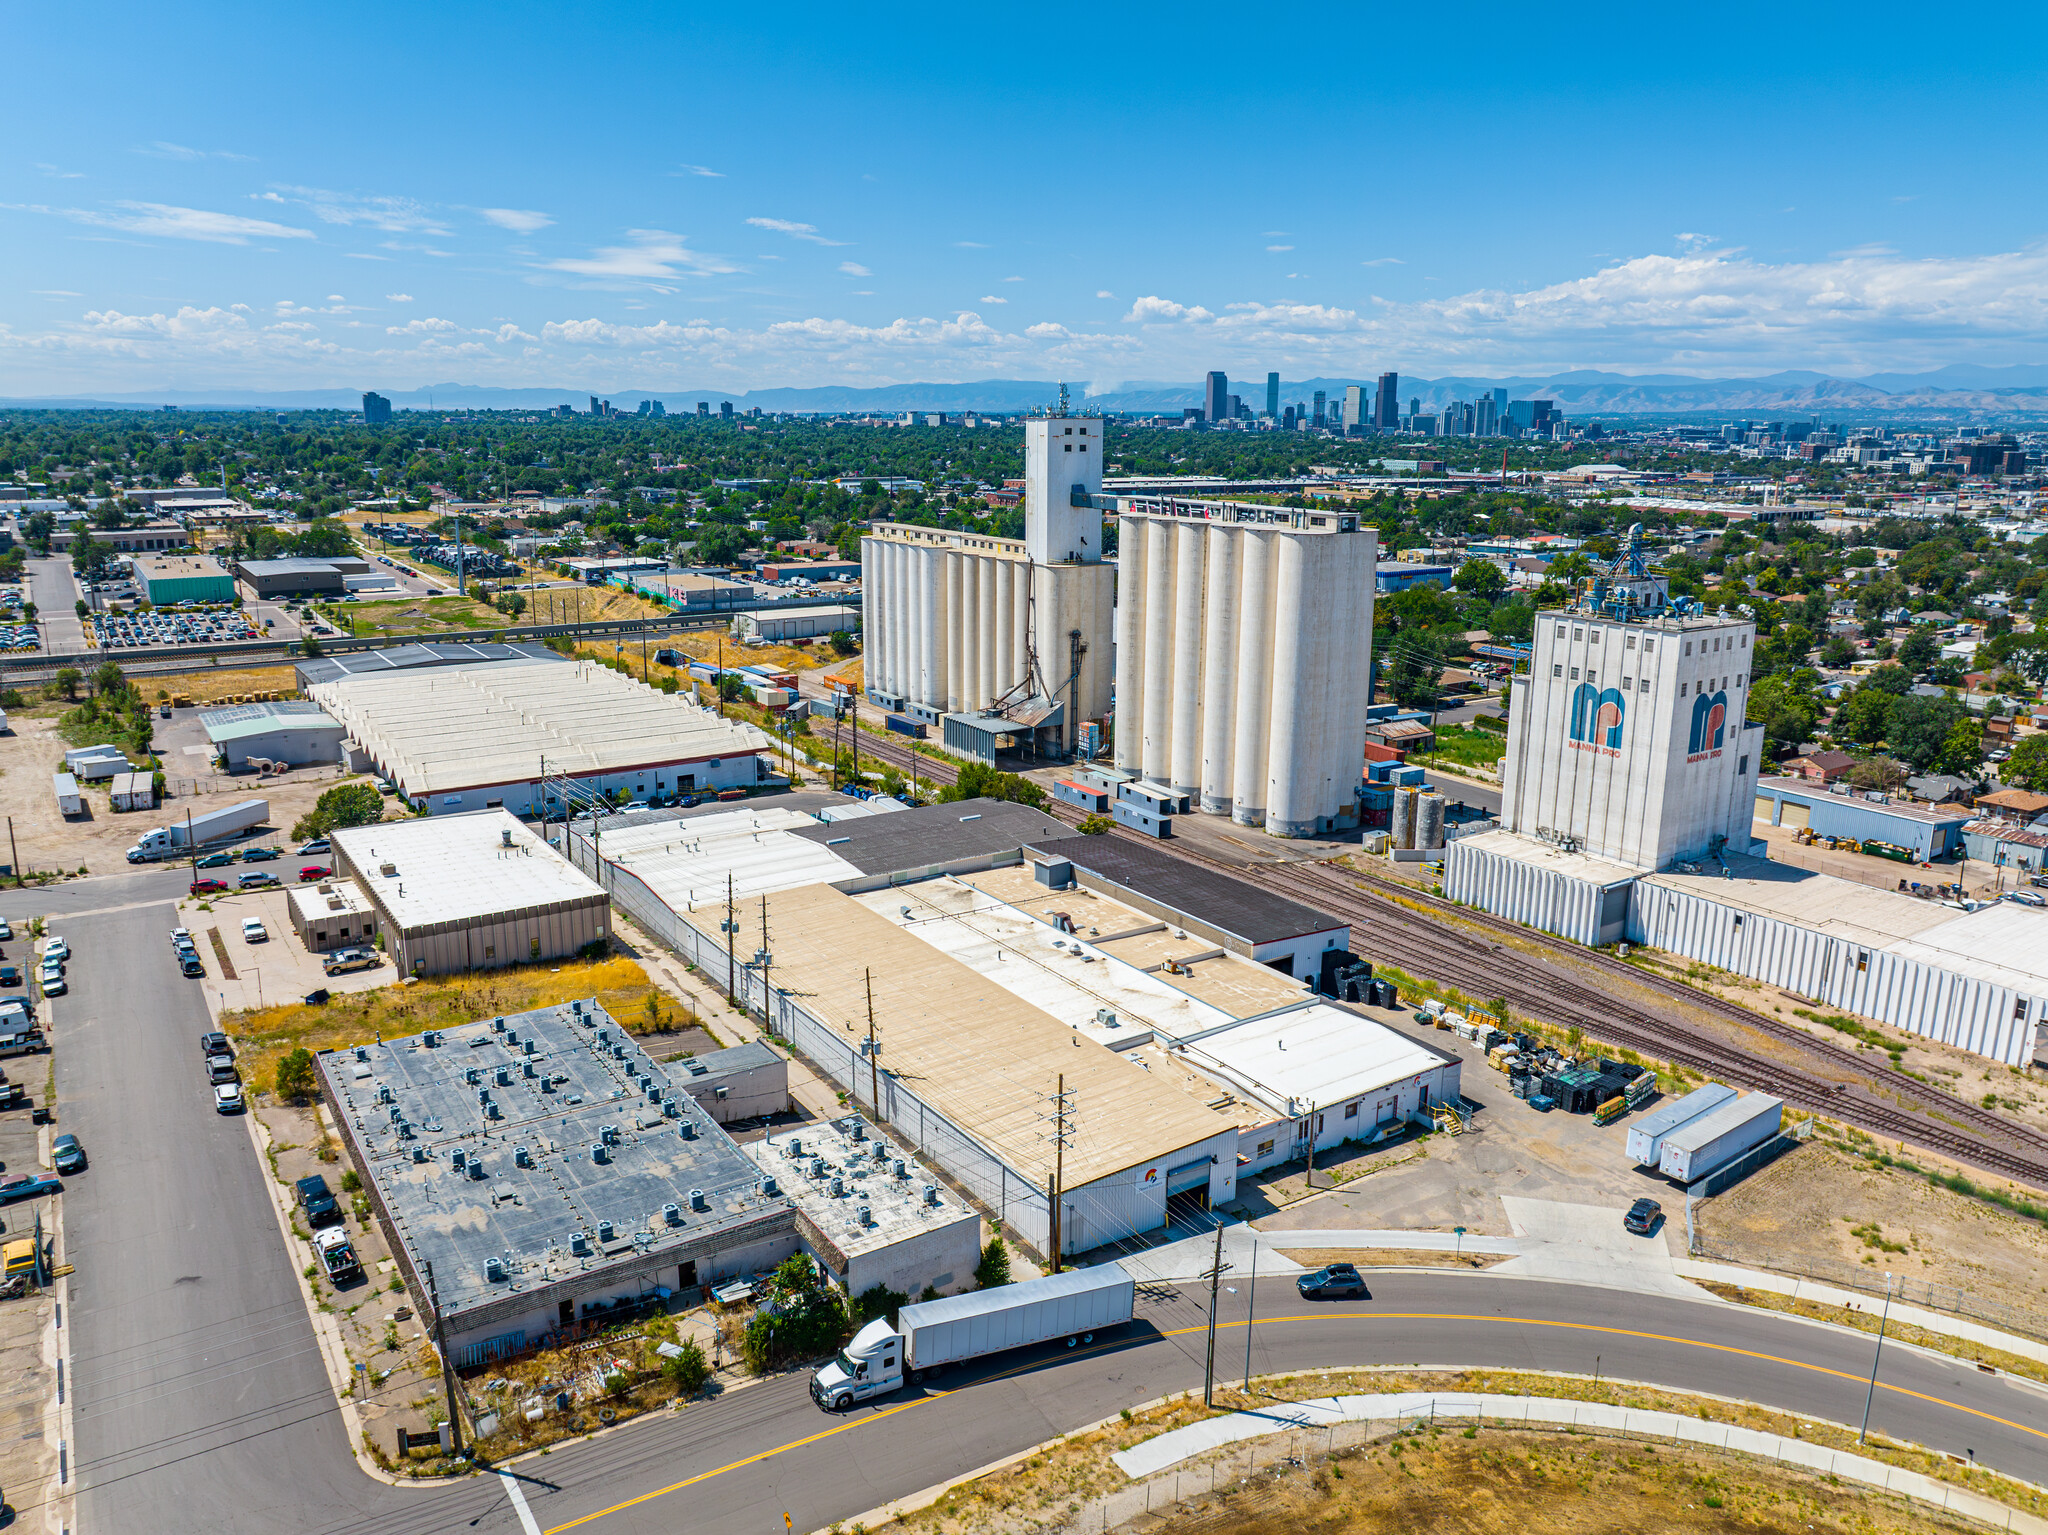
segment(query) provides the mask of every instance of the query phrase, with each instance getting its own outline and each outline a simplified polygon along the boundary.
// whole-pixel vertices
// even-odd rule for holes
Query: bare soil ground
[[[1943,1188],[1903,1169],[1884,1167],[1841,1147],[1817,1140],[1694,1208],[1703,1254],[1839,1283],[1882,1289],[1885,1271],[1905,1278],[1909,1300],[1998,1322],[2008,1320],[2048,1337],[2048,1226]]]

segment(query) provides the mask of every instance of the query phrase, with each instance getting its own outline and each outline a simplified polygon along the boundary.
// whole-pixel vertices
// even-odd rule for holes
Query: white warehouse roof
[[[672,910],[683,912],[727,901],[729,876],[731,896],[738,901],[808,885],[833,883],[859,876],[859,868],[816,842],[791,834],[795,829],[817,826],[816,817],[804,812],[771,807],[642,822],[617,828],[602,826],[597,840],[604,863],[638,879]],[[578,860],[587,860],[589,822],[580,820],[574,826]]]
[[[1329,1108],[1454,1063],[1455,1059],[1371,1018],[1325,1003],[1312,1003],[1224,1026],[1182,1046],[1191,1064],[1213,1076],[1241,1087],[1279,1115],[1305,1114],[1310,1104]]]
[[[311,693],[385,771],[415,796],[538,779],[543,757],[550,772],[585,775],[656,765],[745,756],[772,749],[770,739],[755,726],[725,719],[681,696],[661,692],[592,662],[507,661],[342,677],[312,686]]]
[[[508,811],[493,811],[386,822],[330,833],[338,858],[403,934],[429,926],[557,908],[608,904],[606,892],[552,849]]]

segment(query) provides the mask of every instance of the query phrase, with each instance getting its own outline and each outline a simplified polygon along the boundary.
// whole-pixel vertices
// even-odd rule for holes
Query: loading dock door
[[[1810,823],[1810,805],[1787,800],[1782,803],[1782,818],[1780,823],[1783,827],[1795,829],[1806,829]]]
[[[1210,1160],[1206,1157],[1168,1170],[1167,1177],[1167,1192],[1169,1197],[1199,1187],[1206,1187],[1209,1181]]]

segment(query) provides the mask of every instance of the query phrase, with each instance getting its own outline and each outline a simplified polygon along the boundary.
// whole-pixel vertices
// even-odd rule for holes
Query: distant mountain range
[[[1472,398],[1484,389],[1507,388],[1511,399],[1553,398],[1568,416],[1761,413],[1855,417],[1886,415],[2032,416],[2048,413],[2048,366],[1953,365],[1925,374],[1887,373],[1852,379],[1794,370],[1755,378],[1711,379],[1669,374],[1632,375],[1586,369],[1544,376],[1401,378],[1402,411],[1413,398],[1428,411],[1453,398]],[[1057,381],[994,379],[970,382],[765,389],[737,392],[702,389],[616,389],[604,394],[617,409],[632,412],[644,398],[662,399],[671,414],[690,414],[698,401],[783,412],[1020,411],[1049,404],[1058,394]],[[275,411],[360,409],[360,391],[337,389],[283,391],[227,388],[77,397],[0,397],[0,409],[129,409],[159,406]],[[546,410],[563,403],[587,411],[588,390],[505,388],[448,383],[407,390],[381,389],[397,409]],[[1202,402],[1200,382],[1131,381],[1104,388],[1069,382],[1076,402],[1107,411],[1173,414]],[[1282,404],[1309,401],[1317,389],[1337,400],[1349,384],[1374,385],[1375,379],[1313,378],[1281,383]],[[1253,410],[1264,408],[1264,378],[1233,379],[1232,387]]]

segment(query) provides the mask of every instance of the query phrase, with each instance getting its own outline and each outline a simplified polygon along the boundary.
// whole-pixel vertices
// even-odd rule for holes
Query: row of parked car
[[[245,616],[236,611],[184,612],[173,609],[160,609],[145,613],[95,613],[93,619],[96,644],[102,648],[146,648],[191,644],[231,643],[262,638],[261,630]]]

